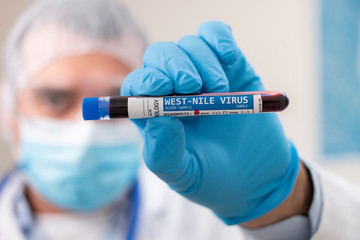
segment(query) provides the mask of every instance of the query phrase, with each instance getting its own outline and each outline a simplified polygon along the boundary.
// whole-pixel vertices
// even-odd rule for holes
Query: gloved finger
[[[182,159],[185,147],[185,138],[184,129],[180,120],[180,119],[173,117],[164,117],[160,118],[156,118],[148,119],[149,120],[145,130],[145,142],[143,154],[145,162],[148,168],[155,173],[164,172],[176,168],[178,164]]]
[[[145,68],[140,68],[130,73],[125,79],[121,87],[121,95],[124,96],[154,95],[155,96],[167,95],[172,94],[174,90],[173,88],[173,84],[169,77],[162,72],[156,69],[151,67]]]
[[[241,53],[239,47],[238,47],[233,35],[230,26],[222,22],[218,21],[207,21],[200,25],[196,33],[212,48],[212,50],[216,53],[220,60],[222,64],[227,65],[231,65],[240,57]]]
[[[224,23],[219,21],[209,21],[202,24],[198,29],[198,34],[209,46],[217,55],[223,65],[223,69],[229,81],[229,91],[256,91],[265,90],[259,78],[252,67],[246,59],[239,48],[234,38],[230,27]]]
[[[202,81],[195,67],[189,58],[184,51],[179,48],[175,43],[167,42],[158,42],[149,46],[144,55],[143,61],[145,68],[152,67],[157,69],[165,74],[172,80],[174,88],[174,92],[179,94],[200,93],[202,86]]]
[[[121,95],[124,96],[155,95],[168,95],[173,93],[173,86],[172,82],[165,74],[158,70],[149,66],[148,68],[140,68],[130,73],[126,78],[123,83],[121,87]],[[147,121],[146,119],[131,119],[140,129],[140,133],[144,139],[144,135],[143,131],[146,125]]]
[[[180,39],[177,43],[181,49],[185,52],[193,63],[202,79],[202,92],[225,92],[229,91],[229,84],[226,76],[224,72],[217,56],[201,38],[194,36],[185,36]]]
[[[180,193],[186,193],[192,190],[192,187],[199,181],[200,175],[200,169],[197,161],[195,161],[185,149],[185,134],[183,125],[180,119],[175,117],[164,117],[160,118],[152,118],[148,120],[145,130],[145,141],[143,153],[143,157],[146,165],[150,170],[174,189]]]

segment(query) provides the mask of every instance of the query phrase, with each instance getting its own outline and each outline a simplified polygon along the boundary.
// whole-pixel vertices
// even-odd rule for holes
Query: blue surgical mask
[[[128,120],[122,120],[118,122],[86,122],[70,123],[62,121],[45,119],[22,119],[20,125],[20,149],[19,164],[30,186],[48,201],[64,209],[79,211],[95,210],[111,204],[122,197],[130,188],[135,180],[140,163],[141,140],[134,125]]]

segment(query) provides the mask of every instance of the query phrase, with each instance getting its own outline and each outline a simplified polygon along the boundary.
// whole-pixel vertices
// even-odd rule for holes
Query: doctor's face
[[[81,106],[83,97],[113,96],[120,94],[120,87],[127,74],[132,70],[121,62],[111,57],[99,54],[89,54],[80,56],[70,56],[54,62],[41,71],[36,74],[20,92],[17,100],[19,113],[25,117],[38,117],[53,118],[63,120],[71,120],[81,119]]]

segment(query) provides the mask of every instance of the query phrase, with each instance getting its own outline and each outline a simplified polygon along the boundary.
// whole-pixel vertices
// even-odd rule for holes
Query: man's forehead
[[[92,53],[92,54],[69,56],[55,61],[45,67],[33,76],[31,80],[37,84],[41,83],[60,84],[58,83],[71,84],[99,84],[103,83],[108,84],[118,84],[122,82],[127,74],[131,73],[131,69],[124,63],[107,55]]]
[[[73,87],[82,88],[92,88],[96,87],[100,88],[104,87],[105,88],[112,88],[121,87],[122,83],[126,77],[122,75],[112,76],[89,76],[83,75],[85,76],[67,76],[69,77],[62,76],[40,77],[34,78],[29,82],[29,86],[39,88],[37,87],[56,88],[75,88]]]

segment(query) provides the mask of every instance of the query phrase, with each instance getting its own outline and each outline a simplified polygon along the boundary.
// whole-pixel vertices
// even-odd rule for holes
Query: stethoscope
[[[138,180],[136,180],[130,193],[129,194],[130,205],[129,218],[129,222],[126,236],[125,240],[134,240],[136,235],[138,224],[139,215],[140,197],[140,193]],[[105,237],[104,240],[112,239],[116,239],[118,229],[120,222],[118,218],[117,220],[115,220],[113,225],[111,229]],[[118,217],[122,217],[119,215],[118,213]]]
[[[137,180],[134,185],[133,189],[131,193],[130,200],[131,198],[130,213],[130,221],[128,230],[126,240],[134,240],[137,229],[138,223],[139,214],[140,198],[139,185]]]

